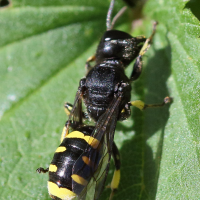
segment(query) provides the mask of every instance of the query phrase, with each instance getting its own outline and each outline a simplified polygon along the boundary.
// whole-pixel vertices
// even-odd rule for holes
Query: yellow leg
[[[61,140],[60,138],[61,142],[62,144],[63,139],[68,135],[68,131],[65,125],[63,128],[63,130],[61,136]]]
[[[67,115],[68,116],[69,116],[73,107],[73,105],[69,103],[66,102],[64,106],[65,112]]]
[[[140,109],[141,110],[143,110],[147,108],[154,107],[161,107],[168,103],[172,102],[172,98],[170,97],[165,97],[163,102],[159,104],[146,104],[142,101],[138,100],[130,102],[129,103],[130,106],[134,106]]]
[[[92,56],[91,56],[87,59],[85,67],[87,71],[87,73],[92,69],[92,65],[91,67],[90,63],[96,60],[96,56],[94,55]]]
[[[115,168],[114,174],[112,180],[110,187],[112,191],[111,192],[109,200],[112,200],[113,196],[115,192],[118,188],[120,181],[120,165],[121,167],[120,156],[119,151],[114,141],[112,148],[112,156],[114,160]]]
[[[112,190],[110,195],[109,200],[112,200],[114,193],[118,188],[120,181],[120,170],[115,170],[114,173],[113,178],[111,184],[111,190]]]

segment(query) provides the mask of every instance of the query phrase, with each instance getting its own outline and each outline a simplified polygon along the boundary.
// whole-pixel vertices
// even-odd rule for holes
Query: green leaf
[[[105,20],[109,1],[92,0],[72,1],[67,0],[47,1],[13,0],[11,6],[0,9],[0,120],[0,174],[1,180],[0,199],[5,200],[11,199],[36,200],[50,200],[46,186],[48,175],[35,173],[38,167],[48,167],[55,150],[59,144],[61,132],[67,118],[63,110],[64,101],[73,102],[78,87],[79,81],[85,74],[84,64],[87,58],[94,54],[99,40],[105,29]],[[200,195],[199,188],[199,137],[200,130],[199,126],[200,84],[199,62],[200,31],[199,16],[195,10],[199,5],[197,1],[188,2],[179,0],[175,1],[159,1],[149,0],[144,9],[144,19],[142,25],[132,34],[141,33],[148,37],[151,33],[153,20],[157,20],[159,24],[151,47],[146,56],[142,75],[133,85],[132,100],[139,99],[143,100],[147,103],[157,103],[162,102],[163,98],[169,95],[174,98],[174,102],[170,105],[160,108],[153,108],[142,112],[134,107],[131,117],[126,122],[119,122],[116,129],[115,140],[119,148],[122,162],[121,171],[121,182],[113,200],[152,199],[198,199]],[[110,190],[106,188],[100,199],[108,199]],[[113,164],[109,172],[107,184],[110,183],[114,169]],[[117,0],[115,10],[116,11],[122,7],[123,3]],[[124,24],[129,21],[125,18],[121,18]],[[121,30],[125,30],[128,26],[120,26]],[[132,65],[126,71],[131,72]]]

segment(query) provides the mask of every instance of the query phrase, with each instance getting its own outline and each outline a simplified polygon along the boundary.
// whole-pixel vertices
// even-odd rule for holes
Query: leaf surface
[[[35,173],[38,167],[48,167],[55,150],[59,144],[62,128],[67,118],[63,110],[64,102],[73,102],[78,87],[79,81],[85,74],[84,64],[88,57],[94,54],[99,40],[105,29],[105,20],[109,2],[88,0],[76,1],[63,0],[55,1],[41,1],[20,0],[12,2],[11,6],[0,9],[0,117],[0,156],[1,176],[0,199],[45,200],[49,199],[46,184],[49,176]],[[199,135],[200,75],[199,71],[200,65],[199,53],[200,41],[199,17],[194,8],[200,5],[195,1],[191,2],[183,1],[158,1],[149,0],[144,8],[144,19],[141,26],[133,31],[133,35],[143,34],[148,37],[151,33],[153,19],[159,22],[153,44],[145,57],[143,72],[140,78],[133,85],[132,100],[139,99],[143,100],[147,103],[161,103],[164,97],[169,95],[174,98],[174,102],[162,108],[148,109],[143,112],[133,107],[131,117],[124,122],[119,122],[116,129],[115,140],[120,150],[122,163],[121,170],[121,180],[119,189],[112,200],[145,199],[199,199]],[[100,199],[108,199],[110,190],[106,188]],[[114,167],[112,165],[107,179],[110,183]],[[117,11],[124,5],[117,0],[115,10]],[[127,30],[127,26],[121,25],[119,30]],[[121,21],[125,24],[129,21],[124,17]],[[127,73],[130,73],[132,66],[128,66]]]

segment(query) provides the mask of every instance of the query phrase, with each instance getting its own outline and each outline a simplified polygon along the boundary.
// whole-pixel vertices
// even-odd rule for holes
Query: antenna
[[[126,11],[127,7],[127,6],[122,7],[119,12],[115,15],[112,21],[111,22],[111,17],[114,6],[115,0],[111,0],[111,1],[108,11],[106,21],[107,32],[108,30],[112,30],[115,24],[115,23],[120,16]]]

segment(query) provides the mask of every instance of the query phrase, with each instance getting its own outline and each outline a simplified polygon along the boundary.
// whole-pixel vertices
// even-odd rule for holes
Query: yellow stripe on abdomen
[[[66,127],[67,126],[64,126],[61,136],[61,144],[63,140],[68,134],[68,131]]]
[[[74,131],[72,132],[65,137],[68,138],[76,138],[83,139],[90,145],[94,148],[96,149],[98,146],[100,142],[98,140],[91,136],[86,135],[86,137],[82,132],[76,131]]]
[[[87,156],[82,156],[82,161],[83,159],[84,163],[91,167],[93,167],[95,165],[93,161],[88,158]]]
[[[74,175],[71,175],[72,179],[77,183],[82,185],[85,186],[88,184],[88,181],[86,180],[80,176],[76,174],[72,174]]]
[[[66,188],[59,188],[55,183],[48,181],[48,191],[50,196],[52,195],[59,198],[63,200],[70,200],[74,199],[77,195],[73,192],[70,190]]]
[[[57,170],[57,166],[52,164],[50,164],[49,168],[49,172],[56,172]]]
[[[66,151],[66,147],[62,146],[61,146],[57,148],[55,152],[56,153],[60,153]]]

